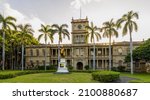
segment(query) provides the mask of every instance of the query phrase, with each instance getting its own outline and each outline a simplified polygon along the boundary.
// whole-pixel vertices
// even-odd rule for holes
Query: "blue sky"
[[[34,37],[35,35],[36,39],[40,34],[37,29],[39,29],[41,24],[55,24],[53,23],[61,24],[65,23],[69,25],[69,30],[71,33],[71,21],[72,17],[77,18],[79,18],[80,14],[79,6],[80,7],[81,5],[82,11],[82,18],[84,18],[88,15],[89,21],[93,21],[96,25],[100,27],[100,25],[101,27],[103,22],[108,21],[112,18],[116,19],[115,20],[119,18],[124,14],[131,10],[132,10],[139,13],[140,18],[137,22],[139,26],[139,31],[137,32],[133,32],[133,40],[136,41],[141,41],[141,40],[150,38],[150,27],[149,29],[150,21],[150,15],[149,11],[150,7],[150,0],[0,0],[0,13],[4,14],[6,16],[10,15],[16,17],[18,20],[17,24],[24,23],[30,23],[33,27],[35,31]],[[129,39],[129,35],[122,37],[121,32],[120,33],[120,37],[116,39],[115,37],[114,40],[116,41],[128,41]],[[109,40],[107,39],[103,39],[98,42],[106,42]],[[70,43],[65,38],[64,43]],[[56,44],[57,42],[57,36],[54,37],[56,37],[55,42]]]

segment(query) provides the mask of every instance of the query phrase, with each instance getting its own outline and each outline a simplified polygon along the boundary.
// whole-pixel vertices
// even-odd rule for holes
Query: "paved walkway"
[[[136,78],[132,78],[124,76],[120,76],[120,79],[115,82],[118,83],[127,83],[132,80],[138,80]]]

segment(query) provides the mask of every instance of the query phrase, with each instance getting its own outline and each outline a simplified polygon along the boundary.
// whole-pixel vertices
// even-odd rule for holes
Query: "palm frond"
[[[64,28],[68,28],[68,25],[66,24],[62,24],[61,27]]]
[[[136,17],[134,18],[139,19],[139,17],[138,13],[133,13],[133,17]]]
[[[14,17],[10,16],[6,17],[5,20],[9,22],[9,21],[13,21],[16,22],[17,21]]]
[[[44,34],[42,34],[38,36],[38,41],[40,41],[43,35]]]
[[[59,29],[59,25],[57,24],[53,24],[52,27],[53,28]]]
[[[136,23],[134,22],[132,22],[133,26],[134,26],[134,30],[137,31],[138,31],[138,27]]]
[[[7,22],[7,24],[11,26],[16,30],[17,30],[17,28],[15,24],[11,22]]]
[[[128,31],[128,27],[129,23],[127,22],[123,28],[123,32],[122,33],[124,37],[126,35]]]
[[[118,31],[113,28],[112,30],[114,34],[115,37],[117,38],[119,34],[118,35]]]

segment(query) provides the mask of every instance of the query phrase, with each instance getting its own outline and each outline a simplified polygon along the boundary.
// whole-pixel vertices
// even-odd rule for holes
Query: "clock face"
[[[78,29],[82,29],[82,25],[80,23],[78,26]]]
[[[122,53],[122,49],[120,47],[118,50],[119,53]]]

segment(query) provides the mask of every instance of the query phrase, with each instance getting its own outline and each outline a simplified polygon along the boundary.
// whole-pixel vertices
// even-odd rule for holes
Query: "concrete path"
[[[124,76],[120,76],[120,79],[114,82],[119,83],[127,83],[132,80],[139,80],[135,78],[132,78]]]

